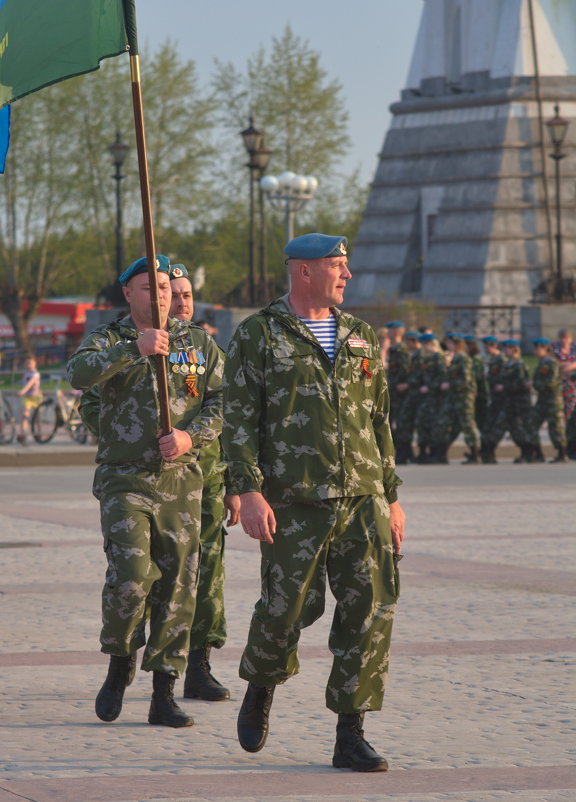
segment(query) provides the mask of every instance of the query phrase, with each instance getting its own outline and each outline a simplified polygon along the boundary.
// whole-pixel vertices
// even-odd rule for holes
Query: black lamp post
[[[557,103],[554,108],[555,112],[555,116],[546,122],[554,151],[548,155],[555,161],[556,220],[557,224],[556,237],[556,270],[554,294],[557,301],[562,301],[564,296],[562,268],[562,246],[561,213],[560,170],[559,166],[560,160],[564,158],[567,154],[562,151],[562,147],[567,131],[570,122],[559,115],[559,106]]]
[[[107,147],[112,158],[115,169],[114,175],[112,176],[116,183],[116,225],[115,229],[116,241],[116,256],[115,260],[116,278],[120,276],[123,271],[124,266],[123,239],[122,210],[121,181],[126,176],[122,175],[121,169],[129,149],[128,145],[122,142],[119,130],[117,128],[115,142]]]
[[[263,147],[263,134],[255,128],[253,118],[249,118],[249,127],[240,132],[243,139],[244,146],[250,160],[246,165],[249,169],[249,251],[249,276],[250,302],[253,307],[256,302],[256,252],[255,219],[254,184],[262,176],[268,164],[272,152]],[[260,195],[259,199],[260,205],[261,236],[260,245],[260,276],[264,292],[266,287],[265,278],[266,274],[265,261],[264,216],[262,199]]]

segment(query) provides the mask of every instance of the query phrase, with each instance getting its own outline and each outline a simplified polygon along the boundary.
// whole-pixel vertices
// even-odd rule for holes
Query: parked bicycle
[[[64,390],[58,386],[55,391],[54,396],[45,398],[34,411],[31,421],[32,434],[36,442],[43,444],[50,442],[53,438],[58,428],[62,427],[66,429],[73,440],[80,444],[86,443],[89,435],[89,431],[82,421],[78,411],[82,392],[74,390]]]
[[[16,435],[17,424],[16,423],[16,419],[13,413],[12,408],[2,392],[0,392],[0,445],[3,445],[12,443]]]

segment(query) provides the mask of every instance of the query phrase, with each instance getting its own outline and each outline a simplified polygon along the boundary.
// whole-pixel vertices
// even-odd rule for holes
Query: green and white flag
[[[135,24],[135,0],[0,0],[0,108],[26,95],[49,85],[77,75],[98,69],[101,59],[118,55],[129,49],[133,53],[137,52]]]

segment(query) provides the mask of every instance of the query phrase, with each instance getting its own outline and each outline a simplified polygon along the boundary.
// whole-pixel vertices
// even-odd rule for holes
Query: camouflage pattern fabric
[[[419,405],[416,417],[416,425],[418,442],[421,448],[428,446],[434,447],[444,445],[445,433],[443,427],[438,426],[438,414],[446,394],[441,388],[441,384],[447,380],[447,367],[445,355],[440,352],[423,352],[419,370],[420,386],[428,386],[428,393],[422,394],[422,399]]]
[[[410,355],[409,371],[407,378],[407,382],[409,386],[407,391],[396,420],[396,427],[393,436],[394,441],[397,447],[406,446],[410,446],[412,442],[419,406],[424,396],[418,391],[421,383],[420,369],[420,365],[422,357],[422,353],[419,348]]]
[[[220,439],[218,438],[207,446],[201,449],[198,463],[202,469],[203,485],[201,508],[201,524],[200,539],[202,548],[196,604],[196,610],[192,626],[190,648],[194,650],[209,645],[220,648],[224,645],[226,637],[226,626],[224,610],[224,546],[226,531],[224,526],[225,512],[223,501],[224,489],[223,475],[225,467],[221,459]],[[94,386],[82,394],[79,411],[83,421],[94,435],[98,436],[98,422],[100,401],[99,386]]]
[[[538,442],[536,433],[533,428],[530,390],[526,385],[529,379],[528,373],[525,365],[521,358],[513,358],[504,363],[500,382],[504,385],[502,404],[494,421],[491,422],[489,433],[486,437],[486,441],[495,448],[508,430],[514,443],[520,447],[526,444],[537,446]]]
[[[334,656],[326,691],[326,705],[334,712],[348,713],[381,709],[387,675],[393,618],[399,593],[399,579],[394,560],[389,523],[389,507],[384,497],[368,496],[356,498],[344,498],[315,503],[296,503],[274,506],[277,528],[273,544],[261,543],[262,565],[262,593],[254,611],[247,644],[240,664],[240,677],[262,687],[282,683],[299,671],[297,648],[301,629],[310,625],[323,614],[327,579],[337,602],[329,639],[329,647]]]
[[[443,443],[449,445],[454,441],[461,431],[467,446],[472,449],[477,449],[479,445],[479,438],[475,426],[475,412],[476,384],[473,371],[472,359],[465,352],[455,352],[448,368],[448,381],[450,385],[449,389],[443,400],[438,420],[438,427],[443,430]]]
[[[539,430],[545,421],[548,425],[548,430],[551,441],[556,449],[567,448],[566,426],[562,388],[562,382],[559,364],[554,358],[548,356],[541,358],[534,371],[533,378],[533,388],[539,393],[532,411],[532,429],[539,440]]]
[[[476,387],[475,408],[474,416],[478,430],[481,432],[485,424],[489,401],[489,393],[488,384],[486,376],[486,366],[480,354],[475,354],[471,357],[474,378]]]
[[[497,436],[501,439],[503,433],[499,435],[499,431],[504,421],[503,415],[504,399],[504,391],[496,391],[495,386],[503,383],[504,366],[506,361],[503,355],[499,353],[498,354],[489,356],[486,369],[486,379],[488,387],[488,405],[484,425],[481,430],[482,439],[488,443],[496,442]]]
[[[129,316],[117,322],[100,326],[88,336],[69,360],[67,371],[70,384],[77,389],[86,390],[95,385],[100,385],[100,397],[98,427],[99,435],[96,462],[104,464],[123,464],[127,461],[156,469],[162,462],[157,440],[160,416],[154,357],[140,355],[136,341],[140,335]],[[176,357],[185,351],[192,351],[204,360],[196,374],[195,387],[198,395],[190,395],[185,374],[171,370],[174,363],[168,362],[168,382],[169,404],[173,427],[187,431],[193,440],[193,449],[176,460],[185,463],[197,460],[200,448],[211,442],[221,431],[222,415],[221,411],[223,360],[216,344],[203,329],[184,321],[169,319],[168,329],[171,353]]]
[[[85,416],[92,420],[91,429],[98,432],[97,468],[93,493],[99,498],[108,569],[103,595],[102,650],[110,654],[124,655],[143,645],[146,608],[150,610],[150,632],[142,663],[142,669],[162,671],[178,676],[185,668],[194,609],[198,564],[202,473],[197,461],[200,451],[220,434],[223,361],[218,347],[202,329],[186,322],[169,319],[168,395],[173,427],[189,432],[193,448],[173,462],[164,462],[159,449],[160,414],[154,357],[141,356],[136,343],[139,333],[129,316],[116,323],[100,327],[87,337],[68,362],[68,378],[73,387],[85,390],[98,386],[97,423],[93,396],[86,399]],[[194,364],[194,393],[188,378]],[[188,373],[173,368],[185,363],[189,365]]]
[[[390,397],[390,422],[393,429],[395,429],[397,421],[401,414],[402,408],[407,397],[407,389],[403,392],[398,390],[398,384],[403,384],[408,382],[410,367],[410,354],[405,344],[402,342],[390,345],[388,352],[387,378]]]
[[[100,639],[102,651],[108,654],[127,655],[145,645],[141,669],[148,671],[160,671],[179,676],[185,670],[189,645],[190,627],[194,613],[199,553],[200,501],[202,489],[201,472],[197,464],[175,464],[154,473],[141,469],[131,464],[97,467],[93,491],[100,504],[102,529],[108,566],[102,597],[102,629]],[[149,611],[150,636],[145,642],[144,627],[147,607]]]
[[[221,439],[228,467],[227,490],[233,493],[262,492],[276,512],[278,527],[273,546],[262,545],[263,594],[255,612],[240,674],[258,684],[282,682],[297,671],[296,647],[299,629],[312,623],[323,611],[323,590],[327,573],[339,606],[329,645],[336,656],[326,701],[331,709],[348,713],[381,705],[391,626],[398,589],[395,579],[388,505],[396,500],[399,480],[395,473],[394,452],[389,423],[389,396],[379,348],[373,328],[346,313],[333,309],[337,324],[334,365],[308,328],[291,313],[286,295],[240,324],[228,349],[224,381],[225,422]]]
[[[393,447],[389,423],[389,396],[379,348],[373,328],[341,310],[335,310],[337,329],[334,366],[310,330],[291,313],[285,296],[242,322],[229,345],[224,378],[224,419],[222,441],[228,468],[227,488],[229,493],[240,494],[254,490],[264,493],[268,501],[315,501],[346,496],[385,494],[389,502],[395,501],[400,480],[396,477]]]
[[[199,461],[204,474],[204,481],[201,505],[201,530],[200,534],[201,550],[196,608],[190,635],[190,650],[200,649],[208,645],[220,649],[226,641],[226,626],[224,606],[224,555],[226,531],[225,524],[223,465],[220,461],[220,444],[217,440],[217,452],[218,460],[215,464],[215,470],[211,470],[204,460],[204,450]]]

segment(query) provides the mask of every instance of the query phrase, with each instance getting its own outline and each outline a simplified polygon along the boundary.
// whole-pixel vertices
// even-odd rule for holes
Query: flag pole
[[[130,51],[130,66],[132,87],[133,109],[138,160],[145,240],[150,292],[152,320],[154,328],[161,329],[156,261],[156,251],[153,224],[145,133],[139,57],[136,33],[135,6],[134,0],[124,0],[125,19]],[[166,361],[164,356],[158,354],[155,356],[162,434],[168,434],[172,431],[169,404]]]

